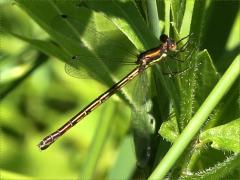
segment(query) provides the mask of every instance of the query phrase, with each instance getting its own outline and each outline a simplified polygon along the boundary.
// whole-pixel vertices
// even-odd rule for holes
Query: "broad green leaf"
[[[239,153],[240,151],[240,119],[237,119],[233,121],[224,125],[218,126],[207,130],[200,134],[200,143],[202,144],[206,144],[210,142],[211,142],[211,146],[216,149],[227,151],[232,151],[236,153]]]
[[[206,180],[213,179],[238,179],[239,177],[239,171],[240,155],[238,154],[236,154],[226,158],[226,160],[217,164],[213,167],[211,167],[203,171],[196,172],[192,174],[187,175],[180,177],[181,180],[185,180],[200,179]]]
[[[144,20],[138,10],[135,3],[133,1],[129,0],[122,0],[118,1],[103,1],[99,2],[95,1],[90,1],[85,4],[89,5],[92,8],[98,11],[100,11],[106,13],[109,18],[130,40],[135,46],[138,50],[142,51],[150,48],[158,44],[157,40],[151,33],[148,29]]]
[[[90,71],[96,73],[100,80],[106,83],[113,84],[114,80],[109,76],[109,70],[106,66],[104,62],[98,60],[94,51],[90,49],[89,44],[85,45],[83,43],[79,36],[81,35],[79,29],[76,24],[72,24],[68,21],[62,20],[60,16],[62,14],[80,16],[78,17],[85,16],[89,16],[91,11],[84,9],[82,11],[72,2],[68,4],[63,1],[56,3],[49,1],[45,1],[33,3],[30,1],[19,1],[21,7],[25,9],[28,13],[51,37],[53,39],[57,42],[61,49],[66,55],[60,57],[67,63],[71,64],[71,57],[80,53],[84,53],[84,56],[88,57],[92,57],[92,61],[84,60],[80,62],[82,63],[77,65],[79,66],[82,65]],[[43,7],[48,9],[48,13],[43,13],[39,11]],[[101,69],[101,71],[98,70]]]
[[[55,2],[46,1],[42,2],[30,3],[30,1],[19,1],[20,6],[43,28],[58,45],[61,52],[56,51],[62,54],[60,58],[75,69],[81,69],[82,67],[92,74],[93,74],[96,79],[110,86],[114,84],[117,78],[112,72],[117,71],[121,67],[107,62],[123,59],[126,57],[134,63],[137,57],[135,52],[128,52],[132,51],[133,47],[129,41],[121,35],[121,33],[115,29],[109,19],[99,13],[94,13],[89,9],[85,7],[81,7],[77,6],[76,2],[57,1]],[[45,14],[38,11],[43,7],[49,9],[49,12]],[[125,92],[124,99],[128,99],[127,102],[132,98]],[[80,56],[80,60],[76,61],[72,59],[75,55]],[[53,52],[55,56],[54,50],[50,46],[48,51]],[[60,15],[65,15],[70,18],[63,19]],[[41,44],[33,43],[37,46]],[[103,53],[104,57],[100,57]],[[124,73],[127,69],[125,67]],[[126,50],[120,49],[125,48]],[[42,47],[38,46],[42,49]]]
[[[176,118],[176,116],[174,116],[167,121],[162,123],[161,127],[159,131],[159,134],[163,137],[168,141],[170,142],[174,142],[175,139],[180,135],[178,125]]]

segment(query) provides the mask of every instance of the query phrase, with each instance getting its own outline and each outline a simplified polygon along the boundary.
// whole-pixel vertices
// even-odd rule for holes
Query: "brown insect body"
[[[91,112],[105,101],[119,90],[125,85],[150,66],[150,65],[162,60],[163,58],[167,56],[167,52],[170,51],[175,51],[176,49],[176,43],[166,35],[162,34],[164,35],[161,35],[160,39],[162,43],[160,46],[153,48],[144,52],[139,55],[137,60],[136,63],[138,66],[136,67],[128,74],[118,82],[115,84],[104,93],[98,97],[82,110],[67,122],[61,127],[54,132],[44,138],[38,145],[41,150],[43,150],[47,148],[61,136],[77,123]]]

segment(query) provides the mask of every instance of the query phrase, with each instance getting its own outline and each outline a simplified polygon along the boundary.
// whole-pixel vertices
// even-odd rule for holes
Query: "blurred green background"
[[[103,149],[100,157],[95,175],[101,177],[106,175],[106,171],[116,163],[119,151],[118,151],[125,139],[129,147],[133,149],[133,144],[126,134],[128,130],[130,122],[130,110],[125,103],[122,103],[118,97],[114,96],[101,107],[97,109],[82,122],[68,133],[57,143],[50,148],[41,152],[36,145],[47,135],[58,128],[108,88],[93,79],[79,79],[69,76],[64,70],[64,63],[52,57],[47,57],[26,43],[7,34],[1,36],[1,91],[6,97],[1,100],[1,168],[9,172],[16,173],[8,176],[15,178],[23,176],[27,177],[62,178],[77,178],[80,174],[79,169],[84,167],[88,160],[88,156],[90,147],[95,141],[94,134],[103,123],[107,121],[111,121],[111,126],[106,128],[108,132]],[[6,22],[5,26],[12,25],[17,31],[30,36],[34,34],[40,37],[46,37],[46,34],[16,5],[6,2],[1,4],[1,16],[11,21]],[[126,162],[135,163],[128,155],[120,161]],[[33,73],[28,73],[27,77],[21,80],[22,75],[34,68]],[[132,154],[134,157],[134,150],[132,149]]]
[[[28,178],[38,177],[51,178],[75,179],[83,172],[87,174],[88,169],[84,168],[91,166],[91,162],[97,160],[97,166],[94,172],[94,176],[100,179],[108,177],[111,179],[112,175],[125,179],[132,176],[136,167],[135,165],[136,161],[134,153],[132,138],[129,132],[131,111],[127,104],[122,101],[119,97],[115,95],[108,101],[98,108],[75,127],[61,138],[52,146],[45,151],[40,151],[37,146],[40,140],[51,132],[57,129],[101,93],[109,88],[93,79],[79,79],[69,76],[64,70],[64,63],[53,57],[48,57],[28,44],[6,33],[1,33],[1,37],[0,41],[1,45],[1,97],[1,135],[0,149],[1,157],[1,173],[14,179],[23,177]],[[238,8],[240,3],[236,2],[221,2],[213,1],[209,15],[206,20],[205,25],[205,36],[201,37],[202,39],[201,47],[208,49],[219,72],[223,73],[231,62],[226,60],[239,54],[239,35],[240,17]],[[30,17],[15,4],[8,1],[0,1],[2,22],[1,26],[7,29],[14,29],[14,32],[32,37],[47,38],[48,36],[39,26],[32,21]],[[95,135],[101,125],[103,127],[105,122],[111,122],[109,126],[104,127],[107,133],[104,142],[104,146],[97,147],[102,149],[102,153],[97,155],[100,159],[94,159],[93,155],[96,146]],[[225,11],[230,14],[224,14]],[[126,70],[121,74],[125,74]]]

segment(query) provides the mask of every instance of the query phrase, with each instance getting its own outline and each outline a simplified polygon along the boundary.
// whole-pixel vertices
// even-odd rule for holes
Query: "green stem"
[[[180,37],[182,37],[188,35],[190,33],[191,23],[188,22],[192,22],[193,9],[194,9],[195,0],[188,0],[190,1],[186,1],[186,6],[183,19],[180,31]]]
[[[239,61],[240,57],[240,55],[238,55],[234,60],[225,73],[214,88],[197,112],[190,121],[189,123],[183,131],[182,133],[162,160],[150,176],[149,179],[160,179],[164,178],[164,177],[174,164],[180,156],[196,134],[207,119],[207,118],[219,102],[228,91],[233,84],[236,80],[240,73],[239,67],[240,63]]]
[[[147,12],[149,23],[149,27],[154,35],[155,35],[155,37],[159,38],[160,34],[160,31],[159,20],[157,6],[156,0],[147,0],[147,10],[148,14]]]
[[[170,11],[171,7],[170,9],[171,5],[171,1],[167,0],[165,0],[164,5],[165,3],[165,22],[164,33],[168,35],[169,35],[170,31]]]

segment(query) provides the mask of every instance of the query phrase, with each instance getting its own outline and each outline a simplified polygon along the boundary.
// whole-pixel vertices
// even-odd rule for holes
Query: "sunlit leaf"
[[[209,129],[200,134],[200,140],[202,144],[211,143],[211,146],[214,148],[221,150],[228,151],[232,151],[236,153],[239,153],[240,151],[240,119],[236,119],[236,120],[230,122],[224,125],[219,126],[214,128]]]

